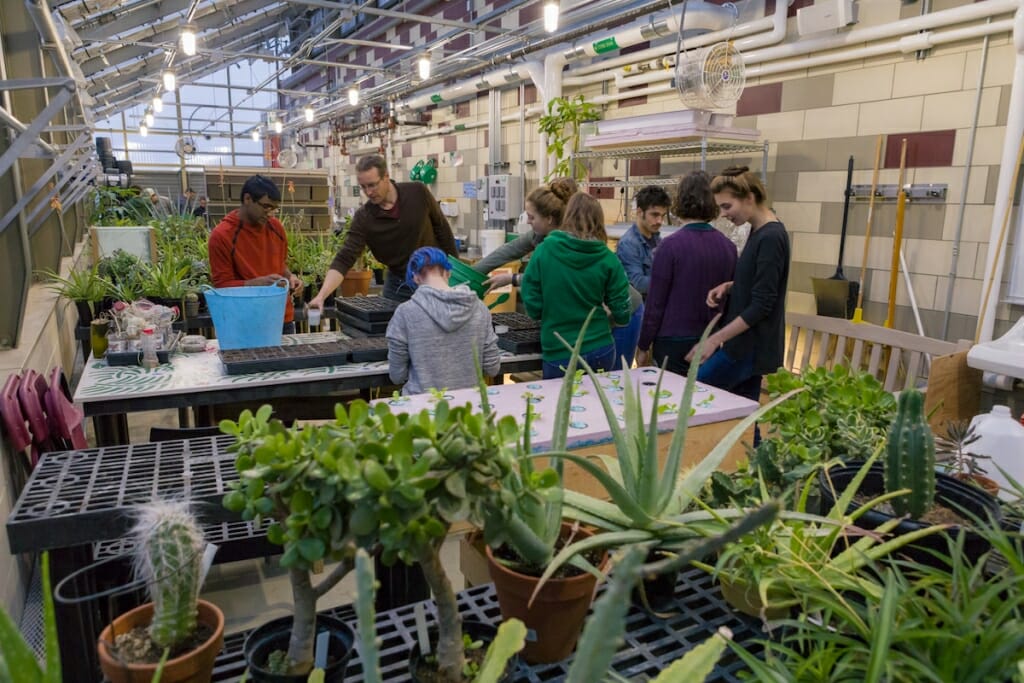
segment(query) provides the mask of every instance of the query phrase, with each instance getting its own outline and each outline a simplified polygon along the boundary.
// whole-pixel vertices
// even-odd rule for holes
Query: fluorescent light
[[[154,112],[159,113],[163,112],[163,102],[161,96],[154,96],[152,103],[153,108]]]
[[[315,117],[315,113],[313,107],[305,107],[304,112],[305,120],[310,123],[314,122]]]
[[[139,132],[141,136],[146,137],[148,134],[148,126],[144,123],[140,125]]]
[[[163,86],[166,91],[170,92],[175,90],[176,86],[176,77],[173,71],[169,70],[164,71],[162,76]]]
[[[195,56],[197,49],[197,37],[195,31],[192,27],[187,26],[182,29],[180,40],[182,51],[188,56]]]
[[[429,54],[420,57],[418,61],[418,74],[421,80],[426,80],[430,78],[431,68],[431,62]]]
[[[351,106],[355,106],[359,104],[359,95],[360,97],[359,89],[354,86],[349,88],[348,93],[348,100]]]
[[[155,119],[153,112],[147,112],[145,115],[145,121],[147,126],[153,126]]]
[[[544,6],[544,27],[546,32],[551,33],[555,32],[558,28],[560,11],[559,2],[556,0],[549,0]]]
[[[273,124],[275,133],[281,134],[283,130],[283,123],[280,119],[276,119]]]
[[[257,128],[252,131],[252,139],[257,142],[260,140],[260,132],[258,128]]]

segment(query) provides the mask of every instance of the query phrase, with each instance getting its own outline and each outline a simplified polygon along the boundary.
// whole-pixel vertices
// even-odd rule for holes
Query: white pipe
[[[526,63],[511,65],[470,79],[464,80],[436,91],[425,93],[397,103],[396,108],[400,111],[414,111],[434,104],[449,103],[475,95],[481,91],[489,90],[494,87],[501,87],[518,83],[523,80],[531,77],[531,73],[540,67],[538,62],[527,62]]]
[[[1014,46],[1017,53],[1012,84],[1010,94],[1005,136],[993,214],[979,310],[980,315],[977,330],[978,341],[984,343],[992,340],[997,307],[1001,288],[1005,252],[998,248],[1004,219],[1012,201],[1015,189],[1010,185],[1015,176],[1018,149],[1024,132],[1024,0],[1022,0],[1014,18]],[[1018,221],[1016,239],[1010,234],[1005,243],[1018,241],[1024,233]],[[992,289],[986,301],[985,294],[991,284]]]
[[[538,90],[544,93],[544,97],[540,100],[542,104],[542,110],[546,112],[549,102],[558,97],[562,97],[563,87],[563,76],[562,72],[566,62],[566,57],[562,51],[553,51],[544,58],[543,82],[538,85]],[[542,133],[538,138],[538,149],[537,153],[538,165],[538,178],[542,181],[547,177],[549,170],[554,164],[552,157],[548,153],[548,136]]]

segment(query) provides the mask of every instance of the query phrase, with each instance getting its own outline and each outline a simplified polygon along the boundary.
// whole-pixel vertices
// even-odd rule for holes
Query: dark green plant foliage
[[[598,120],[601,112],[598,106],[589,102],[581,94],[572,98],[564,97],[555,97],[548,102],[547,112],[538,119],[538,131],[548,136],[547,152],[557,160],[544,181],[561,176],[576,178],[586,177],[586,167],[577,160],[575,166],[569,158],[572,153],[578,152],[580,143],[580,128],[583,123]]]
[[[770,497],[779,497],[791,491],[798,482],[805,481],[826,462],[838,458],[846,461],[867,459],[885,439],[896,410],[896,399],[869,373],[852,373],[845,367],[839,366],[829,370],[817,368],[800,375],[783,370],[766,377],[766,387],[772,399],[802,386],[805,390],[769,411],[762,422],[764,437],[759,446],[748,453],[749,462],[731,475],[720,472],[714,473],[705,495],[706,502],[713,507],[735,504],[751,505],[761,500],[759,476],[763,479]]]
[[[90,225],[99,226],[124,226],[149,224],[151,216],[148,211],[144,210],[145,205],[140,202],[131,201],[138,198],[135,191],[127,188],[105,186],[98,186],[92,191],[89,221]]]

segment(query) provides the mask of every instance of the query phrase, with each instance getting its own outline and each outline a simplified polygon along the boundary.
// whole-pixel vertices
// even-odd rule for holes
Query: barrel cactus
[[[154,613],[149,632],[152,641],[161,648],[173,648],[193,634],[197,627],[197,603],[201,581],[202,561],[205,542],[200,528],[187,503],[158,501],[138,508],[132,535],[135,541],[134,568],[136,577],[145,582],[154,606]]]
[[[909,514],[913,518],[918,519],[933,506],[936,485],[935,452],[934,438],[923,412],[923,395],[914,388],[900,393],[897,412],[889,433],[885,463],[885,487],[887,492],[909,488],[909,494],[895,498],[891,501],[895,513],[900,516]]]

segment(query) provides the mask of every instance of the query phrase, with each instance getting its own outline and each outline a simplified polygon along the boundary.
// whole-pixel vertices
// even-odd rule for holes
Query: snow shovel
[[[849,209],[852,192],[852,176],[855,157],[850,156],[848,164],[838,261],[835,273],[829,278],[812,278],[812,282],[818,315],[848,319],[852,317],[857,304],[860,283],[847,280],[843,272],[843,260],[847,230]]]

